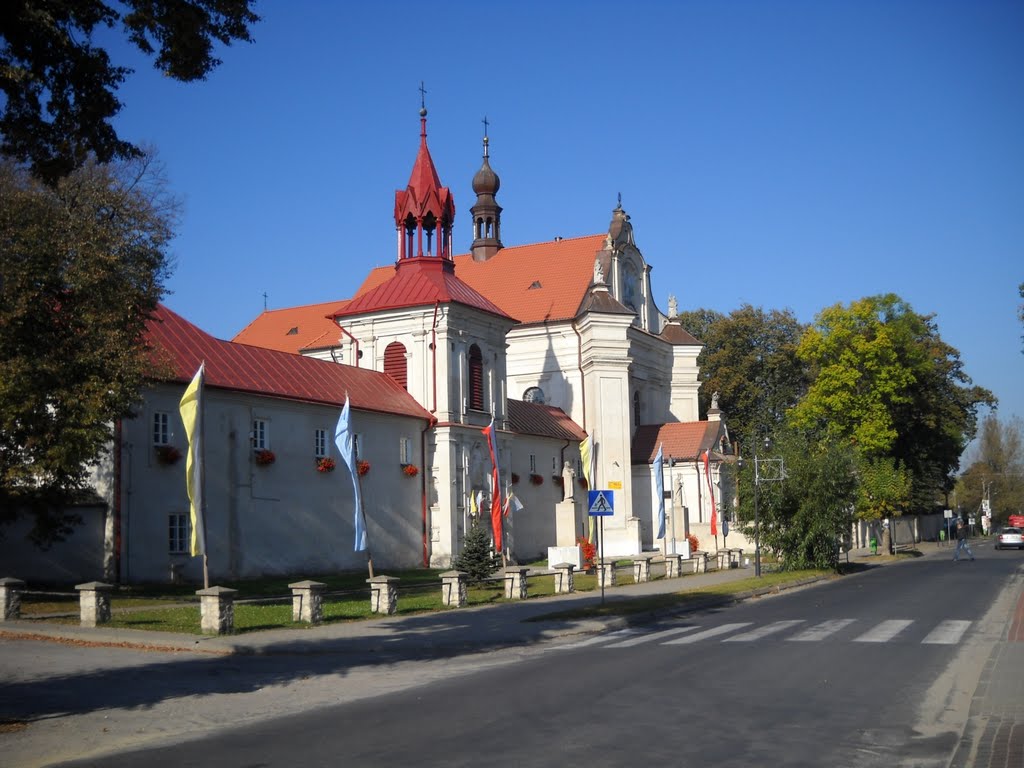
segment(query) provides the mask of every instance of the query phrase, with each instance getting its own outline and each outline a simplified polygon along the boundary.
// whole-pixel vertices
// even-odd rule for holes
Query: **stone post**
[[[612,587],[616,586],[616,579],[615,564],[614,560],[602,560],[598,567],[598,587]]]
[[[682,556],[675,554],[665,556],[665,576],[667,579],[680,577],[681,573],[681,564]]]
[[[561,563],[554,566],[555,571],[554,580],[556,594],[566,594],[574,592],[574,574],[575,564],[569,563]]]
[[[95,627],[110,620],[110,593],[113,589],[112,585],[96,581],[75,586],[80,595],[80,621],[82,627]]]
[[[326,584],[309,580],[305,580],[287,585],[292,590],[293,622],[304,622],[315,625],[321,623],[323,618],[323,594]]]
[[[0,578],[0,609],[2,609],[2,615],[0,615],[0,621],[14,620],[20,618],[21,594],[25,586],[25,582],[21,580],[11,577]]]
[[[651,566],[650,559],[647,557],[638,557],[633,560],[633,565],[634,583],[650,582]]]
[[[463,608],[467,603],[467,575],[464,571],[452,570],[441,574],[442,582],[442,601],[444,606],[448,607]]]
[[[219,635],[232,633],[234,628],[234,600],[237,590],[218,586],[196,591],[201,600],[201,629],[203,633]]]
[[[370,585],[371,593],[370,597],[371,603],[371,612],[392,615],[397,611],[397,583],[400,578],[382,575],[366,580]]]
[[[522,599],[526,599],[528,595],[527,574],[529,569],[515,566],[504,568],[505,598],[511,600]]]

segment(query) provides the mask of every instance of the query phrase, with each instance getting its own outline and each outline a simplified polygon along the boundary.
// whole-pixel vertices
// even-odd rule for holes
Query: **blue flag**
[[[355,530],[354,545],[354,551],[363,551],[367,549],[367,539],[365,522],[362,510],[361,497],[357,463],[354,448],[354,435],[351,428],[350,417],[350,402],[346,393],[346,400],[336,428],[335,441],[340,453],[341,457],[349,468],[353,482],[355,504],[354,523]]]
[[[663,446],[659,444],[659,449],[654,462],[655,485],[658,505],[658,532],[656,538],[661,539],[665,537],[666,520],[664,496],[663,459]]]

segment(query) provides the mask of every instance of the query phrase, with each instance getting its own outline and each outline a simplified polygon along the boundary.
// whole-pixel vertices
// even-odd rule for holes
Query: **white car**
[[[1000,531],[996,538],[995,549],[1011,548],[1015,548],[1019,549],[1024,548],[1024,538],[1021,529],[1013,527],[1003,527]]]

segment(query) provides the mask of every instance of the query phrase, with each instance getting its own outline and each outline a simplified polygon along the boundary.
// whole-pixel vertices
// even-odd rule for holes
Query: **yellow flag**
[[[594,490],[593,465],[593,439],[592,435],[588,435],[585,440],[580,443],[580,452],[582,469],[583,475],[586,480],[588,489]],[[588,538],[590,542],[594,542],[596,535],[596,521],[594,516],[588,516],[589,525],[588,530]]]
[[[202,397],[205,362],[203,363],[187,388],[179,404],[179,410],[185,429],[189,445],[186,460],[186,475],[187,491],[190,502],[190,512],[191,530],[190,553],[194,556],[206,553],[205,540],[205,527],[203,517],[203,418]]]

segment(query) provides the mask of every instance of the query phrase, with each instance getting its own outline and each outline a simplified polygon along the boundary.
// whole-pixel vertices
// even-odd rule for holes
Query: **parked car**
[[[1024,537],[1020,528],[1012,527],[1003,527],[997,535],[995,545],[995,549],[1014,548],[1020,549],[1024,548]]]

